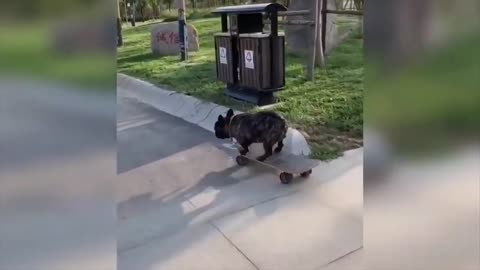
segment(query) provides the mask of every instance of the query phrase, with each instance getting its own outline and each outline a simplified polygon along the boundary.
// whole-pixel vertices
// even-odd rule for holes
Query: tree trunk
[[[120,5],[120,1],[118,0],[116,1],[117,7],[117,17],[120,18],[121,18]]]
[[[121,22],[121,21],[120,17],[117,17],[117,47],[123,46],[122,27]]]
[[[128,13],[126,0],[124,2],[124,11],[125,15],[124,13],[125,19],[125,21],[128,25]]]
[[[354,3],[357,10],[362,10],[363,8],[363,2],[365,1],[361,0],[355,0]]]
[[[140,8],[141,21],[143,22],[144,20],[144,5],[143,4],[139,6]]]
[[[123,45],[122,28],[121,16],[120,9],[120,4],[119,0],[117,0],[117,47],[118,47]]]
[[[315,57],[314,62],[315,60],[315,66],[317,66],[323,68],[325,67],[324,52],[323,44],[322,39],[325,38],[321,35],[323,35],[323,31],[321,30],[320,23],[320,19],[323,18],[324,14],[321,14],[322,6],[324,2],[322,1],[328,1],[326,0],[316,0],[317,2],[316,10],[315,15],[316,13],[315,24],[316,24],[315,29],[316,32],[314,37],[315,39]],[[324,22],[327,20],[323,20]],[[323,28],[323,24],[322,22],[322,26]]]
[[[132,18],[131,23],[132,27],[135,27],[136,15],[136,6],[135,1],[132,5]]]

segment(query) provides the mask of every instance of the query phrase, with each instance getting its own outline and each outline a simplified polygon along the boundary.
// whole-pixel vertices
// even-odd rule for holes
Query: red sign
[[[174,44],[178,44],[179,42],[179,34],[175,32],[160,32],[156,34],[156,41],[160,43],[160,42],[165,43],[169,45]]]

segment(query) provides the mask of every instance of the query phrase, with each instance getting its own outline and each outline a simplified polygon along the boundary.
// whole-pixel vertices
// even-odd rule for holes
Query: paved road
[[[118,115],[117,130],[119,175],[116,180],[118,269],[147,269],[156,270],[183,269],[200,270],[297,269],[302,270],[361,269],[362,225],[362,150],[355,151],[336,161],[319,165],[308,180],[296,179],[290,186],[282,185],[274,172],[259,166],[238,167],[234,160],[235,152],[211,133],[174,117],[165,114],[129,96],[129,90],[118,88]]]

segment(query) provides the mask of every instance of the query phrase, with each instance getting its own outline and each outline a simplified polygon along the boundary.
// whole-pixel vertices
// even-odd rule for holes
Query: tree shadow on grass
[[[142,54],[138,54],[126,57],[120,58],[117,59],[117,63],[118,65],[133,64],[131,63],[145,62],[152,61],[158,59],[158,57],[151,53],[146,53]]]
[[[145,48],[146,47],[150,49],[150,42],[146,43],[145,40],[141,39],[138,39],[134,40],[129,40],[125,41],[123,46],[127,47],[128,48],[136,46],[143,44],[145,44]]]

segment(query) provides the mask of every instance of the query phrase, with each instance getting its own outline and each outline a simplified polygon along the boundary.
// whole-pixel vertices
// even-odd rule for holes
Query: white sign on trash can
[[[227,55],[226,48],[224,47],[219,47],[219,51],[220,61],[221,64],[227,64]]]
[[[244,50],[245,66],[245,68],[254,69],[254,55],[252,50]]]

